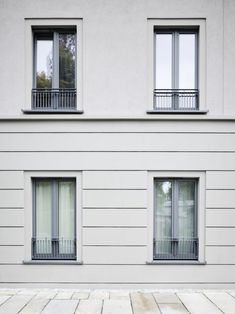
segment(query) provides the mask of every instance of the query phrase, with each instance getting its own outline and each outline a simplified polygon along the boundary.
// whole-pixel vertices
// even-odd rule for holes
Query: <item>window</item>
[[[76,110],[76,29],[71,27],[55,28],[41,28],[33,27],[34,43],[34,62],[32,98],[32,110],[53,111],[66,111]]]
[[[159,111],[162,110],[166,111],[169,110],[188,111],[199,110],[198,70],[198,28],[191,28],[183,27],[173,28],[159,27],[154,29],[155,43],[155,68],[154,105],[154,109]]]
[[[32,249],[32,259],[41,260],[47,259],[56,260],[76,260],[76,222],[76,201],[75,194],[76,186],[75,179],[69,178],[35,178],[33,181],[33,226]]]
[[[153,258],[156,260],[198,260],[199,251],[198,230],[197,222],[198,218],[197,200],[198,198],[198,180],[189,178],[156,178],[154,181],[154,229]]]

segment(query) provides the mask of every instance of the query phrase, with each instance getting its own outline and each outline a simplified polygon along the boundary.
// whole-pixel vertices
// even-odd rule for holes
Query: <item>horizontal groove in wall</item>
[[[232,210],[234,209],[235,211],[235,208],[229,207],[208,207],[207,205],[206,209],[208,209],[213,210],[211,209],[216,210],[222,210],[224,209],[227,210],[225,209]]]
[[[230,189],[232,188],[207,188],[206,191],[228,191],[226,190],[231,191],[235,191],[235,189],[234,188]]]
[[[14,243],[14,245],[8,244],[0,244],[0,247],[24,247],[24,244],[15,245]]]
[[[143,210],[145,211],[148,209],[145,207],[143,208],[139,207],[135,208],[131,207],[132,208],[128,207],[129,208],[125,207],[118,208],[116,207],[109,207],[108,210],[119,211],[123,211],[134,210],[132,209],[140,211],[142,210],[143,212]],[[97,211],[102,210],[102,209],[107,210],[107,208],[103,208],[102,206],[102,208],[98,207],[99,208],[87,207],[81,207],[87,211],[89,210],[91,211],[95,211],[97,208]]]
[[[233,246],[233,244],[229,245],[223,244],[206,244],[206,247],[235,247],[235,243]]]
[[[25,208],[23,207],[15,207],[9,206],[11,207],[3,206],[5,207],[0,207],[0,211],[2,209],[12,210],[10,209],[21,209],[21,210]]]
[[[227,153],[234,154],[235,151],[199,151],[201,150],[189,151],[180,150],[174,151],[168,151],[164,150],[158,151],[150,151],[144,150],[146,151],[136,150],[129,151],[125,150],[121,151],[121,150],[114,151],[116,150],[93,151],[91,150],[87,151],[83,150],[84,151],[78,150],[79,151],[72,150],[74,151],[69,150],[61,151],[28,151],[30,150],[25,151],[21,150],[22,151],[0,151],[1,154],[8,153],[12,154],[15,153],[19,154],[20,153],[38,153],[42,152],[47,154],[54,153],[75,153],[73,154],[80,153],[101,153],[99,154],[108,153],[147,153],[145,154],[155,152],[163,154],[170,153],[202,153],[213,154],[215,153],[220,154]],[[220,170],[213,170],[209,169],[208,171],[218,171]],[[128,169],[129,170],[124,169],[123,171],[132,171]],[[228,169],[224,170],[222,169],[221,171],[228,171]],[[140,170],[143,171],[145,170]]]
[[[146,245],[139,245],[135,244],[127,245],[123,244],[115,245],[113,244],[109,245],[105,244],[107,245],[101,245],[97,244],[99,245],[93,244],[85,244],[87,245],[82,245],[82,247],[147,247],[147,243]]]
[[[186,282],[176,282],[178,281],[172,282],[173,281],[160,282],[156,281],[156,282],[108,282],[90,282],[92,281],[84,282],[64,282],[66,281],[59,282],[61,281],[52,282],[42,281],[44,282],[33,281],[25,282],[27,281],[22,281],[18,282],[14,281],[1,281],[0,285],[5,284],[30,284],[28,285],[37,284],[41,284],[39,285],[47,284],[52,285],[56,284],[57,285],[61,284],[76,285],[88,285],[92,284],[97,285],[104,285],[102,284],[109,285],[130,285],[128,284],[134,285],[138,285],[142,286],[147,285],[158,285],[158,284],[162,285],[166,285],[170,284],[174,285],[189,285],[189,286],[194,284],[199,286],[200,285],[205,285],[210,284],[214,286],[217,285],[224,285],[235,284],[235,282],[231,281],[232,282],[213,282],[209,281],[203,282],[192,282],[194,281]],[[140,266],[142,265],[137,265]]]
[[[82,168],[74,168],[73,170],[69,169],[59,169],[55,170],[55,169],[50,170],[53,174],[53,172],[64,171],[72,173],[72,172],[77,171],[81,171],[92,172],[96,171],[98,172],[102,171],[109,172],[111,171],[116,172],[126,172],[124,171],[133,172],[151,172],[158,171],[159,173],[164,172],[169,172],[169,170],[169,169],[165,168],[161,168],[160,170],[156,168],[154,169],[151,168],[150,170],[148,169],[118,169],[114,168],[106,169],[98,168],[100,169]],[[175,171],[180,171],[182,173],[186,173],[190,171],[197,172],[202,171],[207,173],[208,172],[235,172],[235,169],[230,170],[226,169],[208,169],[210,170],[204,169],[191,169],[187,170],[177,170]],[[27,172],[25,173],[32,171],[37,172],[39,173],[44,171],[36,168],[32,170],[26,169],[11,169],[5,168],[7,169],[0,169],[0,173],[2,171],[12,171],[12,172],[16,171],[23,172]],[[174,171],[172,170],[170,170],[170,171]]]
[[[212,226],[210,225],[205,227],[208,229],[215,229],[213,228],[222,229],[234,229],[235,227],[235,226]]]
[[[18,122],[52,121],[74,121],[85,122],[89,121],[92,122],[96,121],[107,122],[129,122],[142,121],[150,123],[154,121],[182,121],[186,122],[199,121],[203,122],[208,123],[215,121],[224,122],[231,122],[235,121],[235,115],[206,115],[202,114],[197,114],[197,112],[189,112],[191,113],[177,115],[173,113],[169,114],[158,115],[151,115],[147,114],[142,116],[139,115],[135,116],[120,115],[114,116],[115,115],[97,116],[98,115],[92,116],[70,115],[65,114],[59,115],[52,115],[48,114],[42,115],[16,115],[12,116],[2,115],[0,117],[0,121],[7,122]]]
[[[53,151],[45,150],[33,150],[35,151],[27,150],[13,150],[15,151],[7,150],[0,150],[1,153],[94,153],[92,152],[99,153],[156,153],[203,153],[207,154],[211,153],[215,154],[220,153],[226,153],[226,154],[235,152],[235,150],[229,150],[231,151],[225,150],[219,150],[215,151],[211,150],[212,151],[200,150],[101,150],[51,150]]]
[[[138,226],[105,226],[101,225],[103,226],[83,226],[84,229],[91,229],[89,228],[94,229],[119,229],[117,228],[122,229],[134,229],[139,228],[137,229],[143,228],[141,229],[146,229],[147,227],[146,225],[142,226],[144,225]]]
[[[24,209],[24,207],[6,207],[8,208],[4,207],[0,207],[0,210],[5,210],[3,209],[8,210],[10,211],[11,210],[16,210],[23,211]]]
[[[83,265],[92,266],[137,266],[146,265],[146,263],[136,264],[138,263],[127,263],[129,264],[121,263],[92,263],[74,264],[63,263],[63,260],[59,265],[65,266],[69,266],[73,265],[78,266],[78,267]],[[167,268],[169,265],[176,266],[202,266],[202,265],[195,263],[190,264],[186,264],[184,263],[180,264],[180,262],[173,264],[175,263],[168,264],[167,262],[163,264],[151,264],[151,266],[161,266],[165,265]],[[233,266],[235,265],[235,263],[226,263],[228,264],[222,263],[207,263],[203,266],[209,265],[216,266],[224,266],[228,265]],[[23,263],[8,263],[0,262],[0,265],[7,266],[18,265],[16,266],[23,265],[25,264]],[[54,265],[56,265],[53,261],[52,261],[51,265],[49,260],[45,265],[50,266]],[[39,264],[34,263],[38,266],[44,265],[44,264],[43,263]],[[44,259],[43,262],[46,262]],[[34,265],[32,264],[27,264],[30,265]],[[35,262],[37,262],[36,259]],[[40,259],[39,262],[41,261]],[[0,283],[1,285],[1,281]]]
[[[84,206],[81,208],[86,209],[90,209],[94,210],[98,209],[96,210],[103,209],[126,209],[130,210],[128,209],[137,209],[135,210],[147,209],[147,207],[124,207],[126,206],[120,207],[114,207],[110,206],[104,207],[106,206],[99,207],[95,206],[97,207],[93,207],[87,206],[89,207]]]
[[[120,191],[118,190],[122,191],[124,190],[131,191],[145,191],[148,189],[146,188],[84,188],[81,190],[86,191]]]
[[[24,188],[0,188],[0,192],[1,190],[4,191],[16,191],[21,190],[19,191],[24,191]]]
[[[216,134],[235,134],[235,132],[225,131],[219,131],[221,132],[213,131],[202,131],[189,131],[185,130],[187,131],[154,131],[104,131],[27,131],[18,131],[20,132],[14,131],[0,131],[0,134]]]
[[[6,228],[24,228],[24,225],[20,226],[1,226],[0,224],[0,229],[4,228],[8,229]]]

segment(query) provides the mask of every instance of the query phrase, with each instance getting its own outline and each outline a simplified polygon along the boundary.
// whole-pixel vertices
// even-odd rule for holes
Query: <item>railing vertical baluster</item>
[[[40,88],[36,89],[32,89],[32,94],[31,98],[32,102],[32,109],[35,110],[48,110],[52,111],[63,110],[75,110],[76,108],[76,89],[47,89]]]
[[[198,110],[198,99],[199,91],[196,89],[187,89],[183,90],[179,89],[155,89],[154,92],[154,109],[157,110],[181,110],[183,111]]]

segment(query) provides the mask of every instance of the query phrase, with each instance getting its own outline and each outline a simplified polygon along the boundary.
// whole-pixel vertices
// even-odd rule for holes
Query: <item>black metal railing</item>
[[[169,239],[164,239],[154,240],[154,259],[159,260],[197,260],[198,258],[198,238],[192,238],[188,239],[182,238],[167,238]]]
[[[154,110],[165,110],[163,111],[172,110],[187,111],[194,110],[194,111],[199,109],[199,91],[196,89],[154,89]]]
[[[63,238],[59,239],[58,238],[52,239],[46,238],[40,239],[32,238],[32,259],[35,260],[75,260],[76,258],[76,240],[66,239]]]
[[[37,89],[32,89],[32,109],[35,110],[43,111],[70,110],[76,110],[76,89],[72,88],[65,89],[47,88],[35,88]]]

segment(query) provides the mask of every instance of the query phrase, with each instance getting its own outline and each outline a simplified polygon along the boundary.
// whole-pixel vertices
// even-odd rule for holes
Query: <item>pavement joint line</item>
[[[223,312],[212,300],[211,301],[209,297],[206,297],[208,296],[204,293],[206,292],[204,290],[202,293],[214,306],[220,311],[222,312],[220,313],[227,314]]]
[[[191,313],[187,307],[181,299],[177,292],[175,292],[175,293],[179,299],[181,303],[187,311],[189,314],[191,314]]]
[[[48,301],[44,306],[41,311],[42,314],[43,311],[49,303],[49,301],[50,303],[52,299],[48,299]]]
[[[74,314],[75,314],[77,310],[80,303],[80,299],[79,299],[74,311]]]
[[[34,297],[36,295],[32,295],[31,297],[23,307],[21,308],[20,309],[16,314],[20,313],[29,303]],[[24,296],[23,294],[22,296]],[[19,295],[18,294],[18,296],[19,296]]]
[[[160,313],[162,313],[162,312],[158,303],[155,297],[153,292],[151,292],[151,294],[155,303],[156,303],[157,308],[159,309]]]

